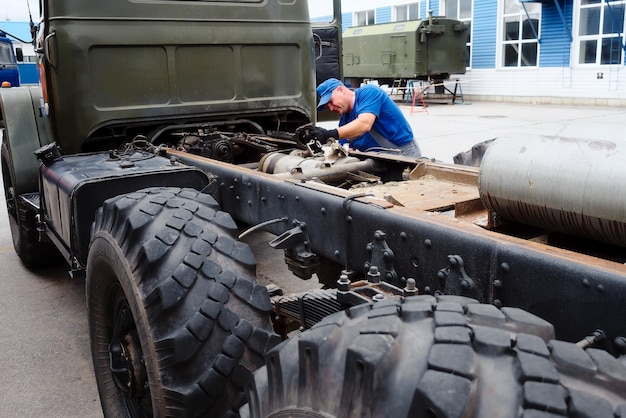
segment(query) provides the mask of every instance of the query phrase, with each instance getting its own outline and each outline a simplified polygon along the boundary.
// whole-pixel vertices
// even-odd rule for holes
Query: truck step
[[[40,194],[38,193],[25,193],[21,195],[19,195],[19,199],[21,203],[31,208],[35,211],[39,211],[40,207]]]

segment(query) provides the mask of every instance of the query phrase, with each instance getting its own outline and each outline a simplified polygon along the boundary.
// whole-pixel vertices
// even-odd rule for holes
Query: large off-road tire
[[[234,415],[245,400],[243,389],[256,369],[264,363],[264,353],[280,341],[273,332],[269,318],[271,305],[266,287],[255,284],[255,261],[250,247],[231,238],[236,226],[229,214],[221,212],[213,197],[189,189],[152,188],[107,200],[97,214],[88,256],[86,286],[89,325],[94,366],[103,411],[106,417],[166,417],[205,416],[218,417]]]
[[[393,299],[370,305],[363,305],[328,317],[309,330],[275,348],[267,354],[267,366],[255,372],[255,382],[248,389],[249,404],[240,409],[242,417],[497,417],[626,417],[626,367],[606,352],[594,349],[583,350],[574,344],[554,340],[553,326],[530,313],[514,308],[499,309],[466,298],[417,296],[403,300]]]
[[[15,180],[11,157],[6,145],[3,142],[0,153],[4,191],[14,249],[24,265],[29,268],[42,267],[57,264],[61,262],[62,258],[52,243],[48,241],[40,241],[36,221],[36,211],[20,202],[15,194],[14,189]]]

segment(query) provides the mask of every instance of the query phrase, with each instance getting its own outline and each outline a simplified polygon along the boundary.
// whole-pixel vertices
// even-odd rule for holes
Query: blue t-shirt
[[[372,129],[392,143],[397,146],[401,146],[413,141],[414,137],[412,130],[409,124],[401,111],[398,107],[380,87],[369,84],[355,90],[355,101],[354,106],[351,112],[340,116],[339,126],[342,126],[354,120],[362,113],[370,113],[376,116]],[[370,131],[351,141],[351,147],[363,151],[375,147],[382,147],[376,141]]]

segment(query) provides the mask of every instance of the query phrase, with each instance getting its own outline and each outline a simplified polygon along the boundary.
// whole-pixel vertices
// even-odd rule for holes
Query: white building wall
[[[473,69],[462,75],[453,75],[445,84],[448,89],[453,90],[455,82],[458,78],[465,99],[521,102],[526,103],[560,104],[601,105],[615,105],[626,106],[626,69],[618,67],[597,69],[555,68],[540,68],[531,70]],[[600,72],[602,78],[598,78]]]

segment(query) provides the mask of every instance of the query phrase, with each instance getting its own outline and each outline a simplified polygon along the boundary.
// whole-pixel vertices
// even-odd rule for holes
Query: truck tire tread
[[[49,266],[59,264],[63,261],[60,254],[51,242],[47,241],[40,241],[36,221],[36,212],[30,208],[21,203],[17,197],[13,195],[13,186],[15,183],[13,176],[13,171],[11,157],[6,144],[3,143],[0,151],[2,163],[2,174],[9,221],[14,248],[24,265],[28,268],[35,268]]]
[[[163,382],[162,394],[151,393],[164,405],[164,416],[202,416],[236,411],[244,400],[242,389],[254,370],[262,364],[264,352],[279,342],[279,337],[273,333],[268,315],[271,307],[267,290],[254,282],[254,256],[247,245],[237,242],[228,235],[235,225],[229,215],[218,210],[217,201],[192,189],[152,188],[107,200],[96,217],[93,230],[95,238],[104,233],[115,240],[133,272],[134,282],[130,284],[136,294],[135,320],[148,330],[150,342],[142,341],[142,347],[154,347],[155,367],[159,382]]]
[[[450,296],[416,296],[402,299],[392,298],[382,302],[358,306],[326,318],[312,328],[281,344],[267,354],[266,366],[255,372],[255,380],[247,389],[249,403],[240,410],[242,417],[259,417],[286,412],[324,417],[389,416],[399,417],[424,416],[450,417],[509,416],[538,417],[561,416],[594,416],[595,411],[607,416],[621,416],[626,396],[622,363],[605,352],[593,349],[585,351],[571,343],[555,340],[553,325],[521,309],[509,308],[500,309],[465,298]]]

